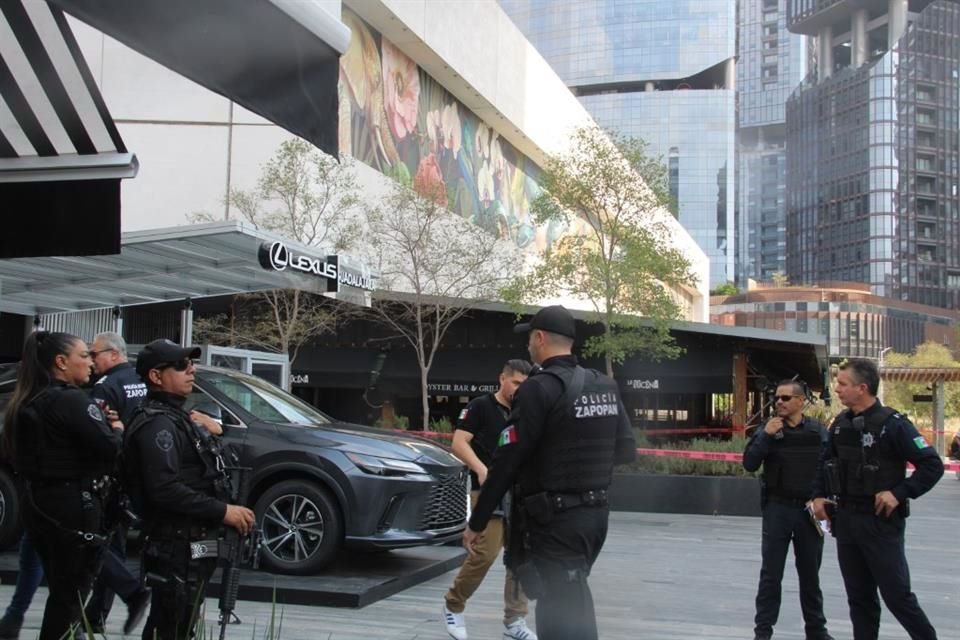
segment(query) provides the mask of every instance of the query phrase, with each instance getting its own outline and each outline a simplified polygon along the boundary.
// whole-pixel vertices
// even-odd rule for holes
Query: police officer
[[[488,468],[500,434],[505,426],[517,388],[529,375],[532,366],[525,360],[513,359],[506,362],[499,375],[499,387],[495,393],[487,393],[472,400],[460,414],[451,447],[455,455],[469,467],[471,478],[471,504],[474,505],[487,476]],[[504,541],[503,518],[495,515],[490,520],[473,553],[468,556],[445,597],[441,612],[448,635],[455,640],[467,640],[467,633],[463,614],[467,601],[479,586],[502,549]],[[537,640],[536,635],[528,628],[525,618],[528,608],[528,600],[509,568],[506,574],[504,588],[504,625],[503,640]]]
[[[793,541],[800,591],[800,600],[807,640],[832,640],[826,629],[819,575],[823,548],[823,533],[810,517],[805,505],[811,498],[820,457],[827,440],[827,428],[818,420],[802,415],[807,396],[805,384],[795,380],[785,380],[776,387],[775,414],[752,437],[744,451],[743,466],[748,471],[756,471],[763,464],[762,560],[758,591],[756,598],[755,640],[769,640],[779,614],[782,590],[781,586],[788,547]]]
[[[928,492],[943,475],[943,463],[935,449],[928,444],[907,418],[891,408],[882,406],[876,398],[879,382],[878,368],[872,361],[854,359],[841,364],[837,375],[836,396],[848,408],[833,421],[822,464],[825,472],[818,477],[814,510],[818,519],[829,519],[828,506],[835,508],[831,522],[832,531],[837,540],[838,559],[846,590],[855,640],[877,640],[881,612],[877,592],[878,588],[884,602],[913,640],[936,640],[936,633],[911,590],[908,567],[904,551],[905,520],[908,515],[908,500]],[[906,478],[906,461],[914,464],[915,472]]]
[[[119,523],[114,532],[108,550],[104,553],[102,566],[93,586],[91,595],[85,607],[85,615],[94,633],[102,633],[104,624],[112,606],[115,591],[127,604],[128,614],[124,627],[124,635],[129,634],[139,623],[145,613],[150,601],[149,590],[142,587],[138,578],[133,575],[125,565],[127,529],[127,523]],[[100,376],[92,388],[91,395],[103,409],[115,411],[124,425],[129,424],[134,412],[144,401],[147,393],[146,385],[128,361],[126,342],[118,333],[104,332],[95,336],[90,352],[94,373]]]
[[[492,463],[464,535],[464,546],[472,553],[495,508],[509,488],[515,484],[514,495],[523,519],[525,550],[536,572],[523,565],[516,568],[527,596],[538,599],[535,628],[541,640],[593,640],[597,638],[596,618],[587,578],[606,538],[609,514],[606,491],[612,479],[613,465],[633,461],[636,443],[615,382],[601,373],[580,367],[571,352],[576,334],[574,317],[561,305],[541,308],[529,323],[516,325],[515,332],[528,332],[528,347],[532,360],[544,368],[520,386]]]
[[[122,426],[118,421],[112,429],[101,410],[79,387],[89,381],[91,360],[86,344],[75,336],[65,333],[38,331],[27,338],[14,392],[6,409],[4,439],[17,471],[23,478],[24,524],[42,562],[49,589],[39,640],[57,640],[66,636],[81,619],[81,600],[88,592],[102,552],[108,539],[104,511],[113,484],[110,478],[120,446]]]
[[[129,495],[144,523],[143,571],[148,585],[153,587],[151,610],[142,635],[143,640],[177,640],[191,637],[195,621],[191,618],[203,601],[202,588],[209,580],[217,564],[217,542],[222,524],[233,527],[247,535],[254,523],[254,513],[247,508],[225,502],[229,492],[218,442],[193,422],[183,407],[186,397],[192,392],[195,371],[192,359],[200,355],[200,348],[184,348],[168,340],[156,340],[145,346],[138,356],[136,370],[148,385],[147,401],[135,414],[124,443],[123,470]]]

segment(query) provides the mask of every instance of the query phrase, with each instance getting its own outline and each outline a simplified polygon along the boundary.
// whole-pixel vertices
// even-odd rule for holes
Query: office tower
[[[960,300],[960,212],[958,206],[958,100],[960,89],[960,4],[951,1],[909,0],[790,0],[788,10],[789,27],[792,32],[817,37],[816,69],[787,102],[787,275],[796,284],[832,281],[868,282],[874,294],[924,304],[956,309]]]
[[[499,0],[502,7],[602,127],[649,142],[651,155],[660,156],[668,169],[679,220],[710,259],[711,287],[735,278],[734,203],[736,110],[735,106],[736,0],[582,0],[561,2],[554,0]]]
[[[738,38],[737,80],[738,98],[737,160],[737,283],[743,286],[748,278],[770,282],[775,273],[785,273],[786,243],[786,140],[785,103],[806,74],[806,37],[787,31],[786,0],[738,0]]]

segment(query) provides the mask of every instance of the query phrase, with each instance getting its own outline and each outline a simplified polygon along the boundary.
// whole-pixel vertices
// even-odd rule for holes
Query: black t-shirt
[[[485,465],[489,466],[500,435],[505,427],[510,408],[500,404],[493,394],[487,394],[474,399],[462,410],[458,419],[457,429],[466,431],[474,435],[470,443],[475,454]],[[479,479],[471,469],[471,485],[473,490],[479,489]]]

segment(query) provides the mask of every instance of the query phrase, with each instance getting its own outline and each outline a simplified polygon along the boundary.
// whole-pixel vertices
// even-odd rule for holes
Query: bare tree
[[[301,244],[340,251],[351,248],[360,231],[359,190],[351,162],[337,160],[318,151],[300,138],[285,141],[264,167],[256,188],[249,191],[236,189],[230,192],[229,203],[238,213],[240,218],[257,228],[269,231]],[[237,295],[232,312],[195,320],[194,332],[199,339],[232,346],[252,348],[288,354],[292,364],[302,346],[316,336],[333,331],[344,315],[357,313],[350,305],[339,304],[323,296],[297,290],[278,290]],[[190,217],[194,222],[213,221],[208,214],[195,214]]]
[[[492,300],[508,280],[508,276],[518,257],[513,247],[444,208],[445,198],[442,186],[415,182],[413,190],[398,183],[367,214],[369,236],[381,274],[380,283],[382,288],[389,291],[390,300],[376,300],[370,312],[376,320],[401,336],[413,347],[420,370],[421,395],[424,427],[429,425],[428,376],[438,349],[451,325],[479,302]]]

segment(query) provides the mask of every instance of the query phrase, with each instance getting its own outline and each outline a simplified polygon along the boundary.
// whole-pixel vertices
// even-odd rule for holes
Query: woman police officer
[[[60,640],[80,621],[82,601],[86,598],[106,540],[104,520],[104,497],[110,486],[108,475],[112,472],[121,443],[122,424],[118,423],[112,428],[101,410],[78,386],[88,382],[92,364],[87,345],[77,337],[66,333],[38,331],[27,338],[15,388],[6,410],[3,438],[7,451],[23,481],[24,524],[41,558],[49,589],[39,640]]]

